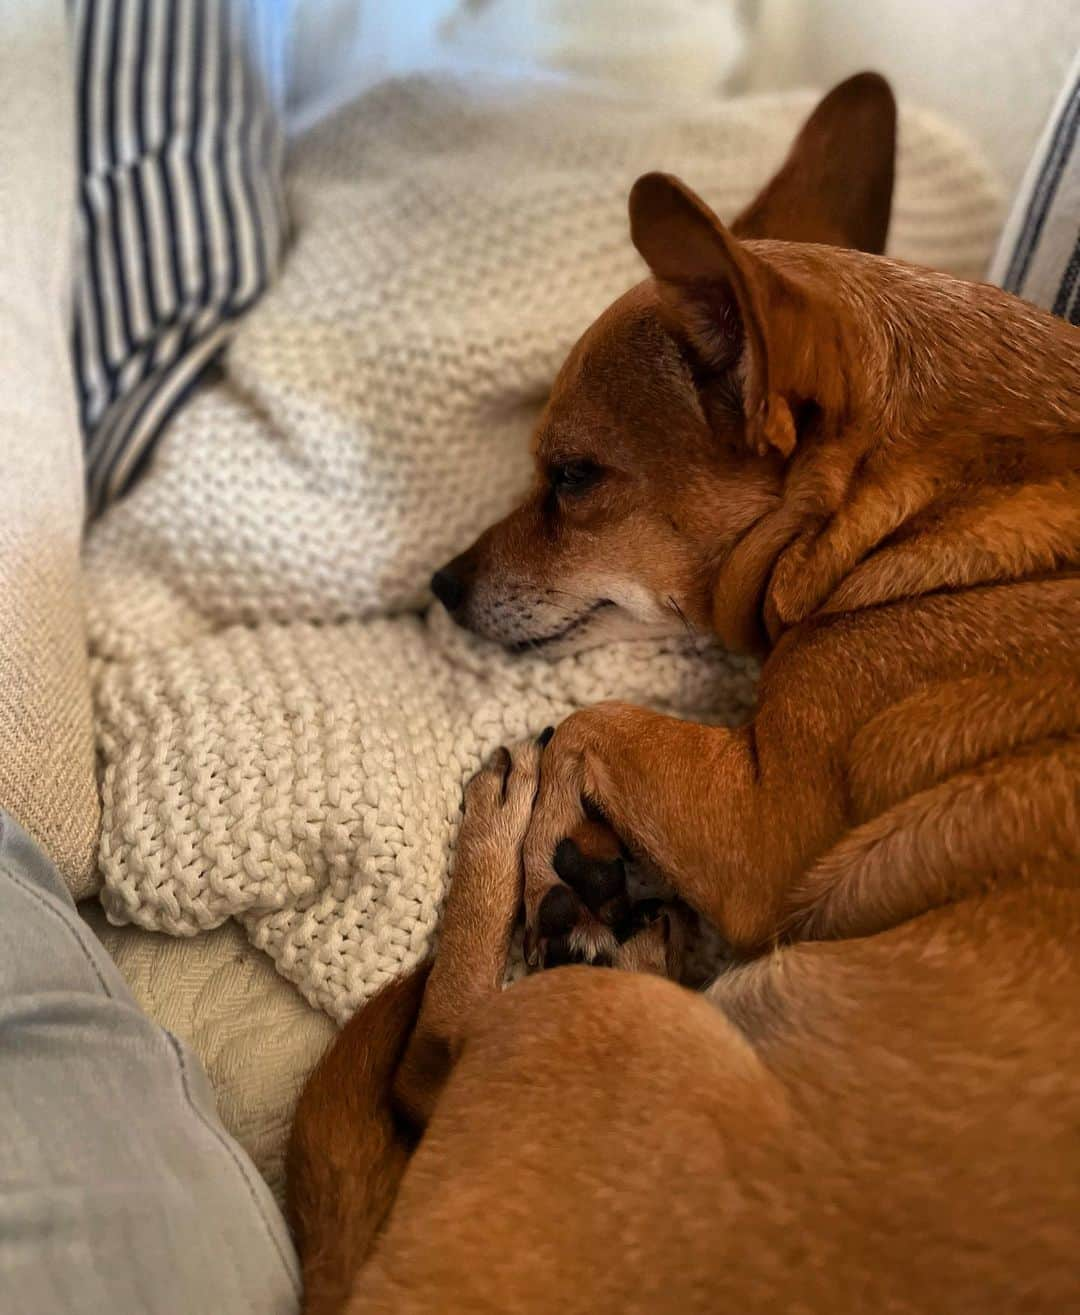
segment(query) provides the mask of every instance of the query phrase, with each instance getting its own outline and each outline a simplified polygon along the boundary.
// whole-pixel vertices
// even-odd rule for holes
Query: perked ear
[[[775,379],[770,356],[769,317],[781,306],[797,312],[801,291],[765,261],[734,238],[701,199],[675,177],[653,172],[639,179],[631,190],[629,206],[632,241],[652,271],[672,331],[682,338],[709,372],[732,372],[741,387],[748,445],[762,456],[772,448],[786,458],[793,452],[797,438],[792,412]]]
[[[888,83],[877,73],[863,72],[843,81],[825,96],[803,126],[780,170],[732,224],[732,232],[740,238],[769,238],[850,247],[879,254],[884,250],[890,217],[896,154],[896,103]]]

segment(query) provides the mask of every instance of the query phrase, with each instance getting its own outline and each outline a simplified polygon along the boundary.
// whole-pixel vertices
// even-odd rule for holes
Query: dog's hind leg
[[[350,1020],[312,1073],[297,1103],[287,1154],[287,1209],[301,1259],[305,1315],[324,1315],[341,1310],[354,1281],[386,1219],[412,1151],[412,1138],[395,1117],[389,1097],[392,1079],[418,1011],[427,969],[421,969],[386,986]]]

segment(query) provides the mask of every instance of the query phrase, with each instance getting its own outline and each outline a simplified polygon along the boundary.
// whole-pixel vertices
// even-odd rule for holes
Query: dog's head
[[[836,318],[807,304],[799,270],[788,269],[788,252],[822,250],[787,243],[823,243],[878,252],[884,246],[892,192],[895,145],[895,105],[887,85],[875,75],[859,75],[832,91],[805,124],[780,172],[728,230],[682,183],[652,174],[637,182],[630,197],[631,237],[654,275],[611,306],[585,333],[563,365],[534,435],[535,482],[525,502],[434,575],[432,589],[461,625],[513,647],[553,646],[673,632],[685,627],[715,629],[717,570],[747,530],[777,505],[797,431],[813,421],[828,379],[810,377],[826,368],[804,336],[839,332]],[[727,633],[727,642],[754,647],[754,637]],[[758,246],[760,237],[784,242]]]

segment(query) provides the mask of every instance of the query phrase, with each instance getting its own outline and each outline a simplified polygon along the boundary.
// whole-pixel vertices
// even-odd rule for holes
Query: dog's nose
[[[442,568],[435,572],[431,579],[431,588],[436,598],[443,604],[447,611],[453,613],[464,603],[466,588],[462,579],[447,568]]]

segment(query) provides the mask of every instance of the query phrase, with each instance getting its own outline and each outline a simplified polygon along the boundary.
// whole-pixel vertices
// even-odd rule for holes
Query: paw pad
[[[546,894],[540,904],[537,915],[537,923],[539,934],[546,939],[564,936],[578,923],[584,911],[581,902],[567,885],[552,886]]]

